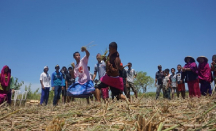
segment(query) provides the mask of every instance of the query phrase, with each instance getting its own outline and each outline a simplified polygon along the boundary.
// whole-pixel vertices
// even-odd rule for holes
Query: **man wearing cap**
[[[162,66],[160,65],[158,65],[158,71],[156,72],[155,79],[155,87],[157,87],[156,94],[156,98],[157,100],[160,94],[162,88],[163,94],[163,98],[165,98],[165,93],[163,89],[163,80],[165,76],[164,75],[163,71],[162,70]]]
[[[51,78],[49,74],[48,75],[48,70],[49,70],[48,66],[46,66],[44,67],[44,71],[45,72],[41,73],[40,78],[41,87],[42,91],[41,92],[41,97],[40,104],[41,106],[44,102],[45,104],[46,105],[47,105],[49,97],[50,86],[50,82]]]
[[[56,70],[53,74],[52,72],[51,82],[52,90],[54,90],[54,93],[53,106],[56,106],[57,105],[60,98],[61,90],[64,89],[65,83],[65,81],[63,77],[63,74],[60,72],[59,71],[60,68],[58,64],[57,66],[56,64],[55,69]]]

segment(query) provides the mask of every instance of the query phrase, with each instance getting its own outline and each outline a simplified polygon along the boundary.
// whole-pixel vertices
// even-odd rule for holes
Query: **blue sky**
[[[91,55],[89,60],[89,64],[92,73],[95,63],[97,62],[95,57],[97,53],[103,53],[111,41],[117,42],[121,59],[124,65],[128,62],[133,62],[133,68],[137,71],[145,71],[153,78],[157,69],[157,65],[161,64],[164,68],[162,69],[176,67],[177,64],[184,64],[184,57],[189,55],[195,58],[202,55],[206,56],[211,63],[212,54],[215,54],[216,32],[216,0],[210,0],[207,1],[203,0],[148,0],[138,0],[134,1],[130,0],[111,0],[107,1],[95,0],[66,0],[62,1],[58,0],[0,0],[0,46],[1,50],[0,67],[7,65],[12,69],[12,75],[22,80],[27,84],[32,83],[33,90],[39,87],[39,77],[42,72],[44,66],[48,64],[50,75],[54,70],[54,66],[57,64],[68,67],[74,60],[72,54],[76,51],[80,51],[81,46],[86,45],[92,41],[94,46],[89,48]],[[154,88],[148,91],[155,91]],[[82,52],[80,56],[85,56]]]

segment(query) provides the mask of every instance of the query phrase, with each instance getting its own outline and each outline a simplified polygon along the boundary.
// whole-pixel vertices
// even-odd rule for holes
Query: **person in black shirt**
[[[158,70],[160,70],[156,72],[155,81],[155,87],[157,87],[156,94],[156,98],[157,100],[160,94],[162,88],[163,93],[163,97],[166,97],[164,95],[163,84],[164,74],[162,70],[162,66],[160,65],[158,65]]]
[[[73,71],[72,67],[69,67],[68,70],[69,73],[66,74],[66,89],[67,91],[68,87],[72,85],[75,81],[74,77],[73,79],[72,77],[74,72]],[[71,97],[67,97],[67,101],[68,103],[71,99]],[[74,101],[74,99],[72,96],[72,101]]]

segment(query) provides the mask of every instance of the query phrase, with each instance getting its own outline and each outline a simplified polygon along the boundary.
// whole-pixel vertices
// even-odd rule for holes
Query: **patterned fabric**
[[[92,92],[96,91],[95,90],[94,85],[92,80],[90,80],[85,83],[81,85],[79,82],[76,82],[69,87],[67,91],[68,96],[71,96],[79,98],[86,98],[90,96]]]
[[[11,70],[8,66],[4,66],[2,70],[1,71],[1,75],[0,82],[2,87],[8,87],[10,83],[11,74]],[[7,74],[4,73],[6,72],[4,72],[7,67],[8,69],[8,70]],[[7,79],[8,78],[10,79]]]
[[[103,76],[100,80],[102,82],[107,85],[118,89],[122,91],[124,90],[124,86],[122,77],[111,77],[107,75]]]
[[[109,94],[108,87],[106,88],[101,88],[102,96],[103,99],[105,99],[109,98]]]
[[[198,75],[199,79],[206,81],[211,82],[212,80],[211,68],[210,68],[208,63],[206,62],[202,62],[204,63],[200,63],[198,67]]]
[[[1,104],[5,101],[7,100],[7,94],[3,93],[5,94],[0,93],[0,104]]]
[[[188,81],[189,95],[191,97],[200,97],[201,95],[201,93],[199,87],[199,79],[195,79],[197,80],[189,81]]]

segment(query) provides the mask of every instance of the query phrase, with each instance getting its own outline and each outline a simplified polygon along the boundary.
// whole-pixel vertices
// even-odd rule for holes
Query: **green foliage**
[[[18,78],[15,77],[14,88],[14,90],[20,90],[21,87],[24,83],[24,81],[18,82]]]
[[[145,91],[146,92],[147,87],[153,87],[154,79],[149,76],[147,76],[147,73],[142,71],[138,71],[140,72],[137,72],[137,74],[136,78],[134,82],[134,84],[138,91],[142,89],[144,94]]]

